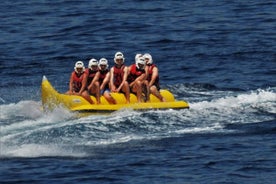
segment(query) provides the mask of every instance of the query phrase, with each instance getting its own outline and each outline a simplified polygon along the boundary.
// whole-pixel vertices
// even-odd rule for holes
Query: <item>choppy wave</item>
[[[47,183],[52,182],[67,183],[174,183],[185,181],[192,183],[225,183],[230,180],[234,183],[271,183],[276,180],[275,169],[275,137],[276,129],[275,102],[276,82],[275,71],[276,67],[275,56],[275,0],[259,1],[255,0],[245,1],[185,1],[181,0],[165,1],[98,1],[71,1],[60,0],[56,1],[1,1],[1,40],[0,59],[1,78],[0,89],[0,179],[2,183]],[[123,52],[128,66],[132,64],[136,53],[150,53],[159,68],[161,88],[163,84],[179,99],[189,101],[191,108],[187,110],[174,110],[137,112],[128,110],[123,110],[106,115],[96,115],[84,116],[59,108],[50,113],[43,113],[40,108],[40,87],[42,75],[46,75],[56,89],[61,92],[67,91],[70,74],[76,61],[81,60],[87,65],[90,58],[107,58],[112,67],[114,55],[118,50]]]
[[[106,115],[92,115],[83,117],[79,117],[78,113],[73,113],[61,108],[56,109],[50,113],[43,113],[40,107],[42,102],[30,101],[21,101],[18,103],[0,105],[1,111],[1,138],[0,142],[1,148],[1,157],[29,157],[52,156],[66,156],[83,157],[91,154],[90,147],[122,143],[137,140],[149,140],[180,136],[184,134],[206,134],[221,133],[226,134],[243,131],[248,131],[247,124],[258,123],[262,123],[268,121],[275,121],[276,107],[276,98],[275,89],[258,90],[247,92],[208,90],[205,91],[201,90],[190,92],[189,96],[186,100],[190,102],[190,109],[178,110],[152,110],[144,112],[134,111],[125,109]],[[242,129],[234,128],[228,125],[243,125]],[[186,87],[181,87],[179,91],[187,91]],[[200,102],[198,96],[203,96]]]

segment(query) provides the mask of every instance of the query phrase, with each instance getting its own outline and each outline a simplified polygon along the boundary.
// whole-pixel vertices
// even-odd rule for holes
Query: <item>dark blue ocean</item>
[[[276,179],[276,13],[276,2],[272,0],[261,1],[257,0],[174,0],[170,1],[120,0],[92,1],[86,0],[74,1],[58,0],[54,1],[46,0],[2,0],[0,8],[0,78],[0,183],[156,183],[261,183],[274,183]],[[177,100],[184,100],[190,103],[190,109],[176,110],[153,110],[141,112],[123,110],[109,114],[93,115],[83,117],[58,107],[53,112],[45,113],[41,111],[41,94],[40,89],[42,77],[44,74],[56,89],[62,93],[68,90],[69,77],[76,61],[81,60],[87,65],[90,58],[106,57],[112,67],[114,54],[118,51],[124,52],[127,65],[133,64],[135,53],[151,53],[155,64],[159,66],[161,88],[170,90]]]

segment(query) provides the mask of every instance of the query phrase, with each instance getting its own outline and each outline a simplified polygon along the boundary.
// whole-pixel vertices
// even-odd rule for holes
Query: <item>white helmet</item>
[[[122,61],[123,64],[125,59],[123,53],[121,52],[116,52],[115,56],[114,57],[114,61],[117,65],[118,64],[116,60],[119,59],[123,59],[123,63]]]
[[[75,64],[74,70],[76,70],[74,71],[78,73],[77,69],[79,68],[83,68],[82,69],[81,73],[84,72],[85,68],[83,62],[81,61],[77,61]]]
[[[101,64],[102,65],[106,65],[106,70],[108,67],[108,60],[105,58],[101,58],[99,61],[99,68]]]
[[[141,53],[137,53],[135,56],[135,63],[140,57],[144,57],[143,56]]]
[[[145,53],[143,56],[144,58],[150,60],[145,64],[152,64],[153,62],[152,57],[149,53]]]
[[[144,58],[143,57],[139,57],[136,61],[136,66],[138,69],[144,69],[145,67],[145,63],[146,65]],[[143,66],[144,67],[140,68],[139,64],[142,64]]]
[[[89,60],[88,68],[91,68],[93,66],[98,66],[98,61],[95,59],[93,58]]]

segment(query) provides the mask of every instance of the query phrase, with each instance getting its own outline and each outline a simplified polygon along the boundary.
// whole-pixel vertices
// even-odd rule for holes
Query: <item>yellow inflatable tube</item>
[[[41,87],[41,92],[43,109],[47,111],[52,110],[58,106],[64,107],[72,111],[96,112],[107,112],[114,111],[122,109],[127,108],[135,110],[158,109],[180,109],[189,108],[188,102],[182,101],[176,101],[172,93],[167,90],[161,90],[160,92],[164,98],[165,98],[166,102],[161,102],[158,98],[153,95],[150,95],[150,102],[142,103],[137,103],[137,99],[135,95],[131,93],[130,99],[130,103],[126,105],[126,100],[124,94],[120,93],[111,93],[112,97],[116,100],[117,104],[109,104],[107,100],[101,95],[101,104],[91,104],[80,96],[74,95],[69,95],[58,93],[53,87],[46,77],[47,76],[43,76]],[[92,101],[96,101],[95,97],[91,95]]]

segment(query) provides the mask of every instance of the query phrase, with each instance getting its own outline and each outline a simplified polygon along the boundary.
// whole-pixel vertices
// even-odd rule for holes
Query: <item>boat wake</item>
[[[0,109],[1,113],[0,118],[1,124],[0,131],[1,135],[0,144],[0,157],[37,157],[52,156],[75,157],[83,157],[93,155],[93,148],[100,146],[106,146],[134,141],[140,141],[157,140],[165,138],[174,137],[190,134],[227,134],[235,132],[249,131],[246,127],[240,128],[228,125],[244,125],[255,123],[260,124],[264,122],[270,121],[275,124],[276,104],[276,98],[275,89],[267,89],[265,90],[257,90],[249,92],[235,92],[214,90],[204,91],[194,91],[189,93],[189,97],[181,96],[190,102],[190,109],[174,110],[165,110],[133,111],[128,109],[124,109],[107,115],[92,115],[79,118],[79,114],[70,112],[62,108],[57,108],[53,112],[45,113],[41,110],[41,102],[31,101],[21,101],[18,103],[0,105]],[[203,96],[200,102],[199,95]],[[183,87],[181,90],[186,91]]]

